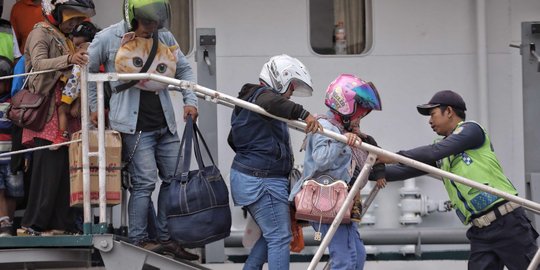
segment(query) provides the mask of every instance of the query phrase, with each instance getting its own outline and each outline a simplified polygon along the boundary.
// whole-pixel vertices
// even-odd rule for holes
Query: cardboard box
[[[111,130],[105,130],[106,172],[106,197],[108,206],[116,205],[121,203],[121,136],[119,132]],[[69,148],[70,180],[70,205],[83,207],[83,182],[82,159],[82,142],[71,144]],[[95,206],[99,205],[99,191],[98,168],[98,157],[90,157],[90,168],[91,204]],[[98,152],[98,147],[97,130],[89,130],[89,152]],[[81,132],[75,132],[71,138],[74,140],[81,138]]]

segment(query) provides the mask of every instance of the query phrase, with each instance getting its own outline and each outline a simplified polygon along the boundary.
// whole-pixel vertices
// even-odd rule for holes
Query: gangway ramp
[[[6,237],[1,238],[0,245],[0,269],[6,270],[15,269],[35,269],[90,268],[95,266],[93,260],[95,251],[99,253],[105,269],[118,270],[159,269],[166,270],[170,269],[201,270],[210,269],[198,264],[183,260],[176,260],[141,248],[121,240],[113,235],[106,234],[100,235],[56,236],[40,236]]]

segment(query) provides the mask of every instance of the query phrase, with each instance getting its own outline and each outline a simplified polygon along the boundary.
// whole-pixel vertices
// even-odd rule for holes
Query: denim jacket
[[[336,179],[342,180],[349,183],[352,175],[351,174],[350,168],[352,156],[351,148],[345,144],[323,135],[318,133],[314,134],[307,134],[306,151],[304,159],[304,165],[302,178],[293,186],[289,199],[290,201],[294,201],[294,196],[299,192],[304,181],[312,178],[312,176],[324,174],[328,175]],[[325,130],[333,131],[340,134],[340,130],[328,121],[324,119],[318,120]]]
[[[116,72],[115,67],[115,62],[116,54],[119,48],[122,37],[126,32],[127,26],[123,20],[103,30],[96,35],[88,50],[89,56],[89,73],[98,73],[100,65],[104,64],[106,72]],[[136,130],[139,108],[140,90],[134,87],[121,92],[115,92],[114,88],[124,82],[109,82],[113,91],[110,101],[110,109],[109,116],[110,124],[113,129],[123,133],[134,134]],[[169,131],[172,133],[176,133],[176,124],[174,110],[169,91],[165,89],[159,92],[159,97]],[[192,70],[184,55],[178,49],[178,58],[175,78],[183,80],[193,81],[193,75]],[[91,112],[97,111],[97,95],[95,83],[89,83],[88,93],[89,105]],[[159,31],[159,41],[168,46],[177,45],[173,35],[168,31]],[[197,106],[197,96],[190,90],[182,90],[184,105]]]
[[[290,146],[290,137],[287,125],[283,121],[265,117],[259,114],[246,109],[235,110],[231,117],[231,137],[234,148],[236,154],[233,161],[232,168],[240,171],[245,174],[266,178],[277,178],[281,177],[286,178],[292,169],[292,154]],[[247,101],[253,103],[262,92],[270,88],[252,85],[252,88],[257,89],[248,97]]]

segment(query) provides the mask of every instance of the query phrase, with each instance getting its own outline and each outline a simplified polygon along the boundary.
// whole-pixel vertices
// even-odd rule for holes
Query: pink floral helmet
[[[364,81],[350,74],[341,74],[329,85],[326,91],[325,104],[328,107],[334,112],[346,119],[349,119],[354,116],[357,112],[361,111],[365,112],[360,116],[363,117],[373,110],[381,110],[382,106],[378,92],[373,83]]]

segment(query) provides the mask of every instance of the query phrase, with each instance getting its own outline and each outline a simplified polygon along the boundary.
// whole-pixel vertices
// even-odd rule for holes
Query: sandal
[[[17,230],[17,236],[41,236],[41,232],[35,230],[29,227],[22,227],[18,229]]]
[[[56,235],[73,236],[82,235],[82,233],[77,231],[67,230],[52,230],[51,229],[52,235]]]

